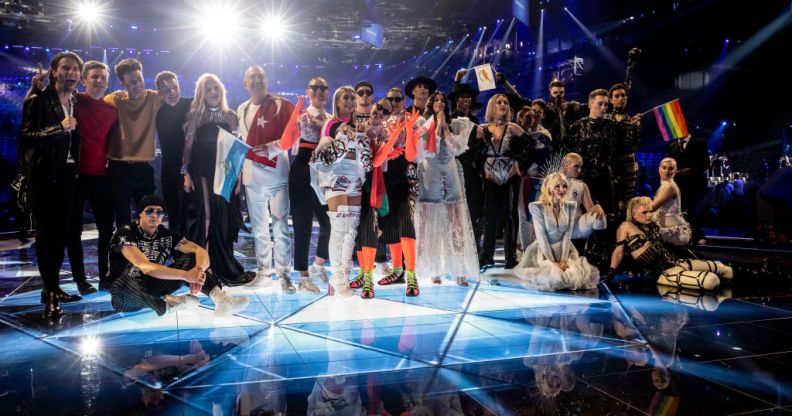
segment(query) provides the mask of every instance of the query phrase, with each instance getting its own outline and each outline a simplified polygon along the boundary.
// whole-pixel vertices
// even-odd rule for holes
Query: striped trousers
[[[127,274],[112,278],[113,283],[110,289],[113,309],[123,312],[132,312],[147,308],[154,309],[158,316],[164,315],[167,309],[166,304],[162,297],[178,290],[186,283],[181,280],[168,280],[160,279],[146,275],[138,276]],[[193,268],[195,263],[195,256],[191,254],[180,254],[170,267],[181,270],[189,270]],[[207,271],[205,281],[201,291],[208,296],[212,289],[221,286],[211,271]]]

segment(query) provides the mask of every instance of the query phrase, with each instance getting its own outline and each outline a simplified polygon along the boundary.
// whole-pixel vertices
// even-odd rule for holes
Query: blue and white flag
[[[229,132],[219,127],[217,140],[216,163],[214,181],[214,193],[221,196],[229,202],[247,154],[251,147]]]

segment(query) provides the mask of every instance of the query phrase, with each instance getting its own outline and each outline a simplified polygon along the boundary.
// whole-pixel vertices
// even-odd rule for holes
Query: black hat
[[[363,80],[365,81],[361,81],[357,82],[354,86],[354,89],[355,91],[362,86],[365,86],[370,88],[373,94],[375,90],[372,84],[368,81],[367,81]]]
[[[426,85],[429,90],[430,95],[436,91],[437,85],[435,81],[430,78],[421,75],[407,82],[404,88],[405,95],[414,100],[414,97],[412,91],[417,84],[422,84]]]
[[[449,93],[448,98],[451,103],[456,103],[456,99],[460,97],[471,97],[473,101],[472,104],[472,108],[478,109],[483,107],[483,104],[475,100],[480,92],[479,90],[473,87],[468,83],[461,83],[455,85],[453,90]]]
[[[142,213],[145,208],[151,206],[158,206],[164,209],[167,207],[164,200],[154,194],[147,194],[140,199],[136,205],[136,210],[138,214]]]

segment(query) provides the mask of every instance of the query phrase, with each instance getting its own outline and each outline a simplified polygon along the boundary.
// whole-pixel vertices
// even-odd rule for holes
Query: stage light
[[[207,5],[201,11],[197,21],[197,28],[202,31],[206,40],[213,43],[218,46],[223,45],[235,40],[238,34],[237,28],[240,26],[240,19],[232,4],[215,2]]]
[[[288,26],[283,16],[271,15],[264,18],[264,22],[261,27],[261,32],[264,37],[272,42],[278,42],[284,38],[288,29]],[[354,39],[359,39],[360,35],[356,35]]]
[[[99,354],[101,347],[101,342],[99,338],[95,335],[88,335],[82,339],[80,346],[80,351],[83,356],[94,356]]]
[[[80,1],[82,2],[77,3],[76,7],[76,12],[77,18],[80,22],[88,25],[92,25],[96,24],[100,21],[101,15],[101,10],[99,6],[95,3],[91,1]]]

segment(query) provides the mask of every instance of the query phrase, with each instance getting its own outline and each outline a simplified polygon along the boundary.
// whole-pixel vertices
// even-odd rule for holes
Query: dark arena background
[[[227,0],[10,0],[0,3],[0,409],[2,415],[665,415],[792,414],[792,87],[789,54],[792,49],[792,3],[786,1],[540,0]],[[282,139],[266,127],[295,120],[263,117],[266,102],[280,96],[277,108],[321,95],[315,76],[327,81],[325,111],[336,114],[321,137],[344,148],[334,166],[363,160],[364,148],[330,126],[338,119],[366,132],[375,168],[343,189],[296,187],[298,167],[323,176],[322,143],[305,139],[274,157],[293,170],[260,182],[245,184],[224,200],[196,178],[202,155],[181,160],[186,106],[176,127],[179,153],[175,159],[159,120],[153,159],[116,158],[110,149],[112,140],[128,140],[128,94],[117,99],[118,121],[107,134],[107,183],[100,188],[74,178],[75,155],[52,144],[78,137],[64,123],[75,119],[82,138],[79,165],[86,157],[86,126],[97,126],[104,116],[80,109],[81,100],[98,103],[131,85],[114,68],[128,57],[140,61],[142,79],[161,112],[170,105],[155,77],[164,70],[176,73],[182,97],[206,97],[196,119],[213,118],[210,88],[195,89],[207,72],[221,80],[231,111],[256,95],[249,77],[255,64],[265,73],[267,98],[251,118],[239,111],[239,145]],[[409,127],[384,165],[376,166],[388,129],[366,121],[372,109],[393,126],[405,118],[386,97],[403,97],[406,106],[420,89],[443,92],[452,115],[473,128],[461,141],[466,152],[443,159],[460,124],[442,122],[420,109],[433,128],[420,130],[418,158],[411,161]],[[98,96],[61,94],[68,77],[55,61],[50,82],[28,91],[57,54],[67,51],[107,65],[107,90]],[[551,184],[585,183],[608,225],[569,240],[573,228],[561,229],[567,195],[557,194]],[[101,213],[97,200],[117,200],[117,184],[138,181],[140,170],[116,177],[120,165],[152,167],[156,197],[125,200],[132,217]],[[677,168],[676,214],[689,234],[682,243],[667,240],[662,219],[639,220],[641,206],[664,212],[658,200],[670,179],[662,171],[672,161]],[[619,83],[628,85],[627,121],[617,121],[614,103],[597,122],[595,91]],[[165,188],[185,172],[196,177],[191,193],[175,192],[185,222],[177,224]],[[196,244],[179,243],[174,264],[161,257],[162,222]],[[567,151],[583,156],[581,180],[551,179]],[[236,165],[220,161],[221,140],[197,130],[195,145],[217,158],[217,173]],[[352,120],[333,104],[334,90],[347,84],[356,103]],[[622,163],[634,155],[636,184],[617,204],[604,201],[626,191]],[[393,179],[399,159],[411,167],[402,179],[416,188],[401,200]],[[293,214],[318,197],[329,199],[321,220]],[[390,213],[372,207],[381,169]],[[547,103],[544,120],[516,118],[539,99]],[[517,175],[497,183],[493,165],[507,160]],[[333,198],[343,198],[361,224],[349,225]],[[470,113],[459,112],[463,86],[474,90]],[[454,165],[441,180],[429,173],[438,159]],[[565,88],[565,105],[552,99],[551,82],[561,80]],[[444,228],[425,219],[432,209],[452,217]],[[498,94],[506,94],[511,119],[498,119]],[[225,261],[246,272],[230,278],[218,270]],[[543,125],[553,136],[544,148],[533,134]],[[693,167],[685,160],[699,146],[705,166]],[[302,269],[301,249],[315,260],[308,273]],[[64,168],[40,185],[36,173]],[[89,204],[73,203],[77,191],[93,195]],[[253,147],[244,166],[262,165]],[[31,149],[48,161],[37,164],[24,156]],[[161,293],[159,282],[188,281]],[[456,274],[459,264],[473,262],[472,273]],[[143,304],[129,307],[130,292],[143,297]],[[432,183],[447,199],[429,199]],[[569,224],[597,215],[584,200],[586,214]],[[19,177],[28,179],[28,192],[18,191]],[[153,129],[155,113],[139,115]],[[529,204],[540,191],[550,202]],[[197,261],[176,271],[183,256]],[[39,122],[57,113],[54,128]],[[107,270],[106,241],[114,230]],[[365,88],[373,91],[373,107],[365,101]],[[637,195],[653,201],[627,205]],[[675,135],[681,119],[689,134]],[[211,268],[197,268],[205,253]],[[201,275],[197,289],[186,276]],[[573,100],[584,105],[575,118]],[[449,203],[454,186],[462,195]],[[635,141],[619,148],[623,135]]]

